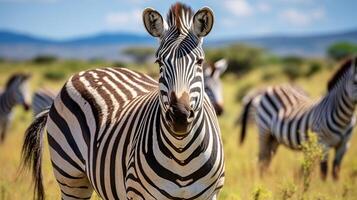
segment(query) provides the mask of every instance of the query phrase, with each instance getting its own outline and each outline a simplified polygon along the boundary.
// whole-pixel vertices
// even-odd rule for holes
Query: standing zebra
[[[161,39],[156,55],[160,71],[159,84],[148,76],[123,68],[108,68],[85,71],[74,75],[68,80],[56,98],[51,108],[39,114],[27,131],[23,148],[23,166],[32,165],[32,170],[35,181],[35,196],[39,199],[44,199],[41,169],[42,133],[46,125],[51,159],[54,173],[61,190],[62,199],[90,199],[93,189],[104,199],[215,199],[224,181],[224,159],[222,143],[217,118],[208,97],[204,92],[202,63],[204,58],[201,39],[210,32],[213,24],[213,12],[205,6],[194,14],[192,10],[184,5],[178,3],[170,8],[166,22],[157,11],[150,8],[145,9],[143,13],[144,25],[150,34]]]
[[[223,91],[220,76],[224,73],[227,68],[228,63],[226,59],[220,59],[214,63],[210,64],[206,62],[204,64],[204,85],[205,91],[209,98],[212,104],[215,109],[217,115],[220,116],[223,112],[224,111],[223,106]]]
[[[46,89],[42,89],[35,92],[34,93],[32,97],[32,108],[34,116],[36,116],[41,112],[52,105],[53,101],[56,96],[56,94],[50,90]]]
[[[4,142],[6,135],[7,130],[11,122],[12,118],[12,110],[15,106],[21,104],[27,112],[30,106],[29,102],[28,78],[29,80],[30,75],[26,74],[18,73],[11,76],[7,82],[4,91],[0,95],[0,143]]]
[[[246,126],[249,117],[250,109],[254,110],[255,121],[259,131],[259,158],[261,171],[268,167],[272,157],[276,151],[279,144],[283,144],[289,148],[299,150],[303,142],[307,140],[308,132],[311,131],[317,135],[319,142],[322,146],[324,151],[324,157],[320,164],[322,178],[326,179],[328,168],[327,158],[329,149],[334,147],[335,151],[332,173],[334,179],[338,179],[341,161],[347,149],[351,134],[356,121],[354,113],[355,107],[357,100],[357,58],[352,58],[343,63],[339,70],[334,75],[328,84],[328,93],[323,97],[316,101],[311,100],[305,93],[295,87],[287,85],[269,87],[265,90],[258,91],[256,95],[251,95],[245,99],[245,103],[241,118],[242,120],[241,142],[244,141]]]

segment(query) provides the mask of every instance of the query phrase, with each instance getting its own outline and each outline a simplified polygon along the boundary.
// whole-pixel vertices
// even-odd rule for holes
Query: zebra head
[[[18,104],[23,105],[23,106],[25,110],[29,110],[30,106],[30,99],[31,99],[28,86],[28,81],[31,76],[28,74],[19,73],[12,75],[6,84],[6,90],[5,92],[9,94],[9,100],[16,104]]]
[[[151,8],[146,8],[143,13],[143,20],[146,30],[153,36],[159,38],[160,45],[156,53],[156,62],[159,66],[160,70],[159,86],[160,92],[159,96],[162,113],[168,123],[169,127],[175,134],[182,135],[190,131],[194,120],[203,107],[204,92],[203,81],[203,70],[202,66],[204,59],[204,54],[202,46],[203,38],[211,31],[213,24],[213,13],[211,9],[207,7],[202,8],[195,13],[188,7],[180,3],[177,3],[171,7],[166,20],[155,10]]]
[[[212,64],[205,63],[204,68],[204,77],[205,91],[209,98],[215,110],[217,115],[220,116],[223,112],[224,111],[223,106],[223,93],[221,81],[220,77],[224,72],[227,68],[227,60],[225,59],[221,59]]]

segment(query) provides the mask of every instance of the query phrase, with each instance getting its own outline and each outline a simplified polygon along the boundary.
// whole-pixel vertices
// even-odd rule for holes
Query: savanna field
[[[336,183],[332,180],[329,169],[329,176],[326,182],[320,180],[318,165],[313,169],[312,174],[307,181],[303,177],[301,170],[306,158],[301,152],[293,152],[281,146],[275,156],[268,172],[262,179],[259,175],[257,165],[257,153],[258,149],[257,132],[255,126],[249,126],[248,130],[247,139],[243,145],[239,145],[238,140],[240,126],[236,122],[241,110],[241,99],[250,88],[286,82],[292,79],[312,96],[317,97],[325,94],[328,80],[336,69],[336,64],[325,60],[305,60],[298,66],[302,69],[298,72],[292,72],[283,67],[281,63],[274,63],[258,65],[248,72],[227,72],[222,78],[224,87],[224,104],[225,112],[219,119],[225,151],[226,167],[226,181],[219,198],[223,200],[248,199],[267,199],[274,200],[285,199],[348,200],[357,199],[357,136],[353,135],[351,141],[350,148],[346,154],[342,164],[340,180]],[[20,154],[25,129],[32,120],[32,112],[25,113],[22,107],[17,107],[11,127],[6,141],[0,145],[0,200],[13,200],[32,199],[31,178],[30,174],[19,175]],[[50,62],[43,62],[25,61],[18,62],[0,61],[0,86],[2,87],[10,75],[16,72],[27,72],[32,74],[31,87],[33,91],[39,88],[48,88],[54,90],[59,90],[69,76],[74,73],[89,68],[117,65],[119,64],[100,61],[70,61],[58,60]],[[44,183],[47,199],[60,199],[59,190],[51,169],[48,151],[48,146],[46,140],[43,162]],[[127,64],[132,68],[155,76],[159,70],[157,66],[146,64],[141,65]],[[311,71],[312,62],[321,66]],[[330,161],[334,152],[330,151]],[[94,194],[93,199],[99,199]]]

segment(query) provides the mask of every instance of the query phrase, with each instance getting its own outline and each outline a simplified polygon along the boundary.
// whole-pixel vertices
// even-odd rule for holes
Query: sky
[[[142,10],[147,7],[151,7],[157,10],[165,17],[170,6],[177,1],[167,0],[0,0],[0,30],[7,30],[21,32],[51,39],[62,40],[105,32],[127,32],[141,34],[146,34],[141,17]],[[357,0],[351,0],[209,0],[205,1],[199,0],[184,0],[180,2],[188,4],[195,10],[208,5],[215,13],[215,24],[209,37],[219,39],[230,37],[243,38],[267,35],[279,35],[283,34],[298,35],[304,35],[352,30],[357,28]]]

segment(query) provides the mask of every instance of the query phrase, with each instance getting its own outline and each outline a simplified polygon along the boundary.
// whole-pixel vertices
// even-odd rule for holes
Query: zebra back
[[[53,101],[56,96],[55,92],[52,91],[48,89],[40,89],[42,90],[38,90],[33,94],[32,99],[32,105],[33,115],[35,116],[47,108],[48,108],[52,105]]]

